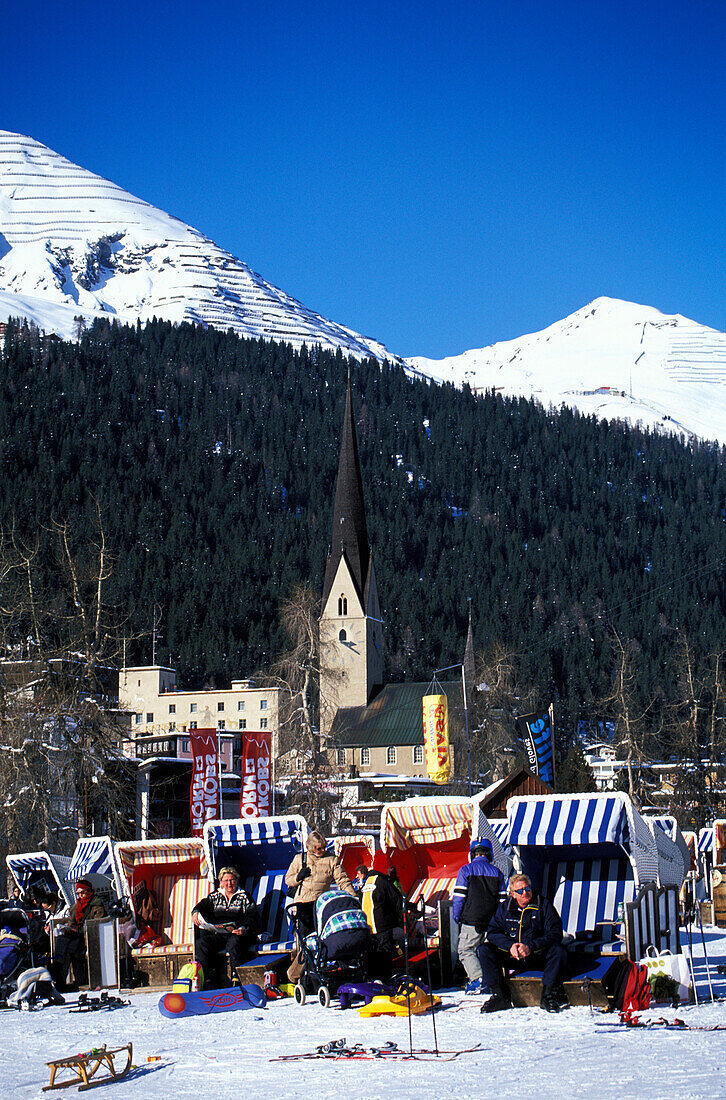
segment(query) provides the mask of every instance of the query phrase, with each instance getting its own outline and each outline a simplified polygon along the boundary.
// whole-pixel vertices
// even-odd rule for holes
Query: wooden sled
[[[128,1045],[108,1050],[104,1043],[102,1047],[87,1053],[54,1060],[47,1063],[51,1071],[50,1082],[42,1091],[54,1090],[77,1085],[80,1092],[114,1080],[119,1080],[126,1076],[131,1068],[133,1051],[132,1042]],[[126,1051],[127,1060],[125,1065],[119,1072],[115,1066],[114,1057]],[[68,1070],[74,1075],[68,1079],[56,1082],[55,1078],[59,1070]],[[109,1073],[97,1080],[91,1080],[102,1066]]]

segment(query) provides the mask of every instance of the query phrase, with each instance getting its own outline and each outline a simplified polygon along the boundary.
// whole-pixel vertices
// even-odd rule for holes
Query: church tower
[[[350,375],[347,388],[333,515],[331,545],[326,567],[320,624],[320,734],[325,737],[339,708],[367,705],[375,688],[383,683],[382,625],[372,556],[368,540],[361,474],[352,406]]]

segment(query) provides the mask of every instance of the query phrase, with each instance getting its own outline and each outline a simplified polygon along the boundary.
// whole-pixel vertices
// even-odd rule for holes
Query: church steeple
[[[373,692],[383,684],[382,625],[372,553],[369,545],[363,495],[363,487],[353,414],[351,383],[349,374],[346,398],[333,515],[331,545],[326,567],[320,623],[320,727],[323,738],[327,734],[338,709],[368,705]]]
[[[339,566],[341,557],[345,556],[360,599],[363,604],[371,557],[368,538],[363,493],[363,489],[352,404],[351,382],[349,373],[347,387],[332,525],[331,546],[326,567],[322,602],[325,606]]]

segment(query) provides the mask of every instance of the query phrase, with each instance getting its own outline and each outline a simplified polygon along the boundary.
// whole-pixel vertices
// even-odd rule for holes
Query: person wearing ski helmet
[[[476,950],[484,940],[489,923],[501,900],[506,897],[507,883],[501,871],[492,861],[493,853],[492,844],[487,837],[473,839],[470,846],[469,862],[460,869],[453,892],[452,916],[459,928],[458,954],[467,976],[465,993],[470,995],[482,992],[482,971]]]

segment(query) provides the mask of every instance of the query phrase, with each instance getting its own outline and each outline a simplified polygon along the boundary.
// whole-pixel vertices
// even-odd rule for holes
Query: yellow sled
[[[408,1016],[409,1012],[416,1015],[424,1013],[432,1007],[440,1005],[442,1001],[439,997],[426,992],[418,987],[415,987],[408,992],[403,991],[390,996],[374,996],[370,1003],[359,1008],[359,1015],[364,1018],[386,1015],[399,1016]]]

